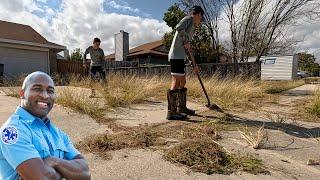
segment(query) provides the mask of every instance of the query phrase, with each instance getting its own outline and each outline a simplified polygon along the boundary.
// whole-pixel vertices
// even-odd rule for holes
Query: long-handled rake
[[[199,72],[195,72],[200,83],[203,91],[205,95],[207,100],[207,105],[205,106],[212,110],[214,110],[220,112],[224,112],[223,109],[218,106],[219,105],[212,103],[214,104],[211,104],[209,97],[203,83],[201,78]],[[191,58],[192,62],[195,62],[194,57],[194,56],[187,51],[185,52],[188,52],[188,58]]]

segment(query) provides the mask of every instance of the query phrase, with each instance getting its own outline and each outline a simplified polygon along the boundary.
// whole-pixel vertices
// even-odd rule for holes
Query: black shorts
[[[185,66],[186,68],[185,64],[184,59],[172,59],[170,60],[171,70],[171,75],[184,76],[185,76]]]
[[[105,73],[102,67],[103,66],[90,66],[90,70],[89,71],[91,78],[95,78],[95,77],[97,74],[98,71],[100,76],[99,77],[99,78],[104,79],[105,77]]]

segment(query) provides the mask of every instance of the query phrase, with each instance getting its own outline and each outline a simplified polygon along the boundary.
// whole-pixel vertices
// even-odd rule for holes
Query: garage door
[[[4,75],[7,76],[15,76],[23,74],[27,74],[36,71],[41,71],[49,73],[48,72],[48,52],[40,51],[29,50],[10,48],[4,47],[0,47],[0,64],[4,64]]]

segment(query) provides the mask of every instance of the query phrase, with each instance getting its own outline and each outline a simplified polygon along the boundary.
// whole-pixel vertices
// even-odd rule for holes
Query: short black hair
[[[101,40],[100,39],[96,37],[95,39],[94,37],[93,43],[97,43],[95,42],[101,43]]]
[[[194,6],[191,8],[191,12],[193,15],[200,14],[201,14],[202,17],[204,15],[204,11],[201,6],[196,6],[198,5]]]

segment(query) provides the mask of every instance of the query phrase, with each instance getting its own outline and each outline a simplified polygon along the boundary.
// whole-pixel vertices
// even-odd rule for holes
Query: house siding
[[[27,74],[36,71],[42,71],[48,73],[50,72],[49,67],[49,59],[48,61],[49,54],[49,50],[45,51],[45,50],[42,51],[26,49],[22,49],[9,47],[1,47],[0,45],[0,64],[4,64],[4,76],[18,76],[23,74]]]

